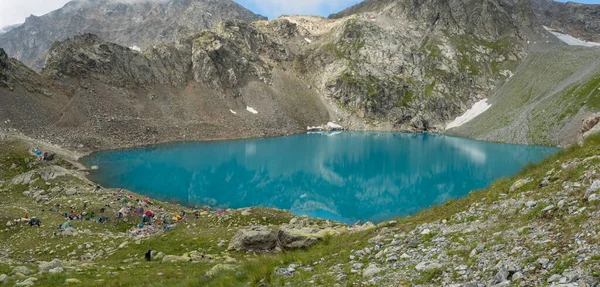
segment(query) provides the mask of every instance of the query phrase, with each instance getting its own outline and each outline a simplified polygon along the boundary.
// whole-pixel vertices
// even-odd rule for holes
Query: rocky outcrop
[[[12,184],[17,185],[29,185],[38,178],[47,181],[51,180],[68,175],[72,175],[82,179],[84,179],[84,176],[80,175],[75,172],[71,171],[59,166],[47,166],[49,167],[44,167],[31,171],[21,174],[12,179]]]
[[[563,33],[572,35],[586,41],[600,42],[600,20],[598,16],[600,13],[600,6],[596,5],[588,5],[572,2],[565,3],[556,1],[544,0],[531,0],[532,6],[537,19],[542,24],[548,27],[559,31]]]
[[[54,44],[48,54],[47,65],[39,76],[21,65],[18,70],[23,76],[11,82],[24,86],[24,89],[16,89],[0,99],[0,114],[4,120],[0,126],[37,136],[50,138],[61,145],[87,149],[105,148],[181,140],[250,137],[287,134],[304,130],[306,126],[328,121],[329,117],[324,105],[319,101],[317,92],[307,89],[310,83],[285,68],[293,56],[283,45],[255,26],[241,21],[225,21],[213,31],[207,31],[181,39],[177,45],[157,45],[143,53],[103,40],[92,34],[82,34]]]
[[[228,249],[238,251],[272,251],[277,249],[282,250],[289,250],[305,248],[312,246],[322,240],[327,236],[337,235],[342,233],[342,229],[324,228],[313,227],[293,225],[283,225],[276,231],[265,226],[252,226],[240,229],[230,242]]]
[[[8,57],[4,50],[0,48],[0,86],[5,86],[7,85],[9,69],[10,62]]]
[[[61,8],[42,16],[31,16],[26,19],[25,23],[0,35],[0,47],[4,48],[9,55],[38,70],[44,66],[45,55],[53,42],[63,40],[81,33],[94,33],[109,41],[128,47],[136,46],[145,49],[161,43],[174,43],[179,39],[193,33],[212,28],[223,20],[234,19],[246,21],[254,21],[266,18],[253,13],[234,2],[229,0],[180,0],[158,1],[128,1],[101,0],[97,1],[71,1]]]
[[[523,3],[508,3],[502,7],[485,2],[454,3],[445,1],[418,1],[397,3],[388,1],[366,1],[345,13],[332,17],[341,23],[332,31],[333,40],[322,47],[324,55],[329,55],[326,70],[335,72],[322,75],[327,79],[322,84],[322,93],[361,118],[390,122],[394,127],[405,130],[429,131],[442,129],[444,124],[452,120],[473,103],[484,98],[503,80],[507,78],[505,70],[511,70],[526,54],[522,41],[545,32],[533,23]]]
[[[277,232],[265,226],[251,226],[239,230],[235,236],[231,240],[228,247],[229,250],[242,251],[270,251],[274,250],[277,246]]]
[[[600,121],[600,114],[595,114],[585,118],[582,122],[580,132],[583,136],[591,130],[595,128]]]

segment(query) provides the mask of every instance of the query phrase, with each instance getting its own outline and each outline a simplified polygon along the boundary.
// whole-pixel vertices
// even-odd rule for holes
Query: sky
[[[271,19],[275,18],[282,14],[306,14],[326,16],[330,14],[338,12],[361,1],[362,0],[233,0],[256,13],[269,17]],[[40,16],[61,7],[70,0],[0,0],[0,27],[24,22],[25,18],[31,14]],[[600,4],[600,0],[578,0],[582,3]]]

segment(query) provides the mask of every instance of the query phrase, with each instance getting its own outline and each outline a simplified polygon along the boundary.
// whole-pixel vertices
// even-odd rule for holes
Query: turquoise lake
[[[187,206],[203,206],[236,208],[256,206],[265,206],[291,210],[295,214],[353,223],[357,220],[379,222],[401,216],[414,214],[422,209],[466,196],[470,191],[488,187],[495,180],[515,174],[528,163],[539,162],[559,149],[548,147],[499,144],[441,135],[373,132],[339,132],[320,134],[306,134],[286,137],[227,141],[177,143],[123,150],[103,151],[82,159],[82,163],[88,166],[98,165],[99,169],[90,175],[91,179],[106,187],[126,189],[161,200],[175,201]]]

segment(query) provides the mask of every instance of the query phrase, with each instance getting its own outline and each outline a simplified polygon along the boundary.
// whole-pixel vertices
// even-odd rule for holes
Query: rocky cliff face
[[[564,3],[548,0],[532,0],[532,6],[536,17],[541,24],[551,28],[587,41],[600,42],[600,5],[588,5],[570,2]]]
[[[94,34],[84,34],[52,44],[42,74],[28,77],[43,84],[22,84],[27,91],[47,97],[15,96],[14,101],[23,105],[26,98],[42,105],[52,104],[51,121],[58,127],[71,127],[62,139],[69,144],[95,148],[190,139],[207,139],[286,134],[331,120],[350,128],[421,131],[444,131],[446,124],[467,110],[474,103],[493,94],[497,101],[507,99],[497,93],[528,60],[532,52],[552,50],[561,45],[543,27],[538,14],[542,6],[529,1],[366,1],[330,19],[308,16],[286,16],[270,21],[245,22],[227,19],[212,29],[184,37],[171,44],[158,44],[140,51],[106,41]],[[9,127],[33,131],[29,123],[17,113],[8,118],[17,118]],[[33,73],[14,61],[23,75]],[[19,81],[13,81],[14,94],[20,90]],[[253,113],[251,108],[258,109],[258,115]]]
[[[280,44],[273,41],[264,33],[243,21],[226,21],[211,31],[207,31],[182,39],[176,45],[157,45],[143,53],[105,41],[92,34],[83,34],[54,44],[48,54],[47,65],[40,76],[16,61],[19,73],[32,73],[31,78],[39,83],[35,84],[20,80],[9,81],[11,86],[2,90],[0,115],[9,121],[0,122],[0,126],[50,140],[64,146],[88,150],[183,140],[200,140],[281,135],[298,132],[309,126],[327,122],[329,116],[317,93],[307,88],[311,84],[284,67],[294,57]]]
[[[355,114],[365,122],[380,122],[389,123],[395,128],[422,131],[442,130],[445,124],[461,113],[474,102],[485,97],[499,83],[508,77],[511,72],[526,55],[525,43],[529,38],[545,37],[543,29],[534,23],[528,6],[521,2],[497,2],[466,1],[368,1],[340,14],[332,16],[335,26],[312,55],[325,67],[318,78],[323,79],[319,84],[324,95],[336,102],[351,114]]]
[[[128,47],[136,46],[143,49],[159,43],[170,43],[188,35],[206,29],[212,28],[223,20],[234,19],[249,21],[264,19],[230,0],[201,0],[139,1],[99,0],[95,1],[85,0],[76,0],[68,3],[62,8],[40,17],[30,16],[23,25],[17,27],[0,36],[0,47],[4,48],[9,55],[38,70],[44,66],[45,56],[52,43],[82,33],[93,33],[106,40]]]

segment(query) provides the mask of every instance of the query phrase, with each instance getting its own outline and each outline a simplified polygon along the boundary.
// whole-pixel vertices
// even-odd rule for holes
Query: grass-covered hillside
[[[449,132],[479,139],[514,143],[529,144],[557,145],[575,143],[583,119],[593,113],[600,111],[600,49],[572,46],[545,50],[530,53],[517,70],[514,76],[493,93],[488,102],[493,105],[489,110],[470,122]]]
[[[600,136],[588,139],[583,147],[570,148],[536,166],[531,166],[512,178],[499,181],[486,190],[472,192],[468,197],[431,208],[414,216],[394,220],[371,227],[367,225],[349,227],[325,221],[294,217],[287,212],[263,208],[218,211],[204,210],[196,217],[188,207],[154,201],[142,205],[156,214],[153,224],[140,229],[137,215],[117,219],[114,214],[128,203],[139,204],[134,200],[146,198],[126,191],[101,188],[86,180],[65,161],[41,162],[30,155],[26,143],[11,141],[0,142],[0,280],[9,286],[216,286],[597,286],[600,278],[600,176]],[[73,206],[80,213],[84,206],[98,216],[102,207],[109,220],[106,224],[92,220],[72,220],[73,227],[61,232],[56,228],[66,220],[62,214]],[[183,211],[187,211],[186,217],[164,232],[157,223]],[[13,221],[26,215],[41,219],[41,228]],[[154,250],[151,262],[144,255],[149,249]],[[265,229],[246,229],[250,225],[264,225]],[[285,228],[296,228],[284,238]],[[239,229],[248,230],[240,237]],[[263,247],[272,251],[260,252]]]

